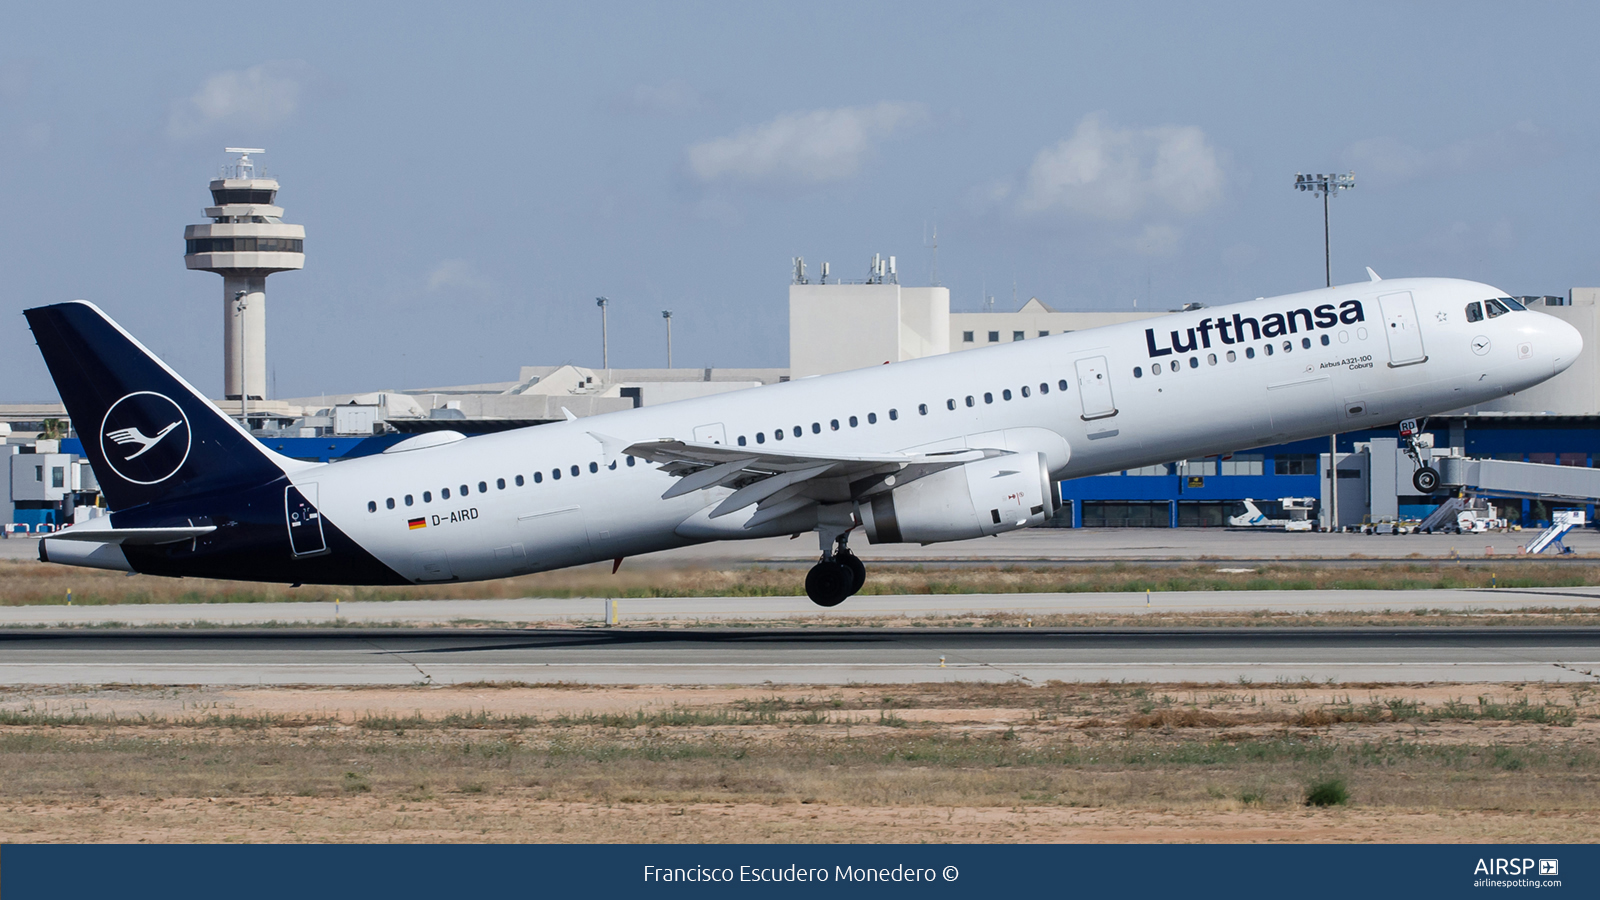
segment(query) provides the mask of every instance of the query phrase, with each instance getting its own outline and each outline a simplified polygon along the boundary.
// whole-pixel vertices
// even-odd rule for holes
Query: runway
[[[393,630],[341,629],[198,632],[98,632],[0,631],[0,685],[171,684],[244,685],[374,685],[494,682],[713,685],[896,683],[940,681],[1290,683],[1600,681],[1600,628],[1226,629],[735,629]]]
[[[1151,592],[1116,592],[859,595],[834,608],[820,608],[802,597],[561,598],[355,602],[339,604],[316,602],[0,606],[0,627],[121,624],[143,626],[177,625],[414,624],[434,625],[476,623],[513,625],[602,623],[612,611],[621,623],[738,623],[772,621],[821,621],[1007,614],[1012,615],[1214,613],[1266,611],[1279,612],[1368,612],[1430,610],[1471,611],[1591,607],[1600,603],[1600,587],[1507,589],[1236,591]]]

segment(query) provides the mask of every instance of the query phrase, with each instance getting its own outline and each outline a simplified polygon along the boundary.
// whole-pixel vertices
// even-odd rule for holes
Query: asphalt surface
[[[685,684],[819,684],[996,681],[1278,683],[1600,681],[1600,628],[1223,629],[1054,630],[1050,629],[753,629],[675,630],[620,627],[537,631],[344,629],[201,632],[0,631],[0,685],[110,684],[314,685],[442,684],[484,681]]]
[[[1001,614],[1037,615],[1082,614],[1143,615],[1147,614],[1241,612],[1349,612],[1443,610],[1462,612],[1552,607],[1593,608],[1600,604],[1600,587],[1514,589],[1239,591],[1151,592],[1104,592],[902,595],[858,595],[831,609],[819,608],[804,597],[546,598],[329,603],[291,602],[257,603],[0,606],[0,626],[174,625],[415,624],[599,624],[613,611],[619,623],[742,623],[781,620],[815,621]]]

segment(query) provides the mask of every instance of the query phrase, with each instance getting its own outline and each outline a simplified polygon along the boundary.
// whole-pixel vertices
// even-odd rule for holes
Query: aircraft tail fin
[[[109,505],[114,511],[154,502],[266,483],[283,475],[292,462],[264,448],[232,420],[90,302],[74,301],[26,310],[25,315]]]

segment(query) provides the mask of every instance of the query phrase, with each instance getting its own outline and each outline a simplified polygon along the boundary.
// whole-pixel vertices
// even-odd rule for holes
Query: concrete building
[[[258,177],[250,154],[265,152],[255,148],[227,148],[227,152],[240,154],[235,164],[225,167],[223,177],[211,181],[209,186],[214,205],[204,209],[210,222],[185,227],[185,265],[189,269],[213,272],[223,275],[224,395],[229,400],[266,398],[266,276],[272,273],[304,268],[304,227],[282,223],[283,209],[275,205],[279,184],[274,178]]]
[[[1034,297],[1015,312],[980,312],[950,313],[949,318],[949,350],[953,352],[1001,343],[1023,340],[1157,317],[1167,315],[1167,311],[1056,311]]]
[[[868,280],[860,283],[822,281],[812,284],[805,273],[803,260],[796,259],[796,274],[789,290],[789,375],[795,379],[936,355],[949,351],[949,289],[942,287],[904,287],[898,283],[893,257],[874,256]]]

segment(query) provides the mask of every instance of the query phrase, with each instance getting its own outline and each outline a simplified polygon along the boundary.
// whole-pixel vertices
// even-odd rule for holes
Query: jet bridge
[[[1600,502],[1600,469],[1535,463],[1454,457],[1435,458],[1444,485],[1458,486],[1474,496],[1496,497],[1589,503]]]

